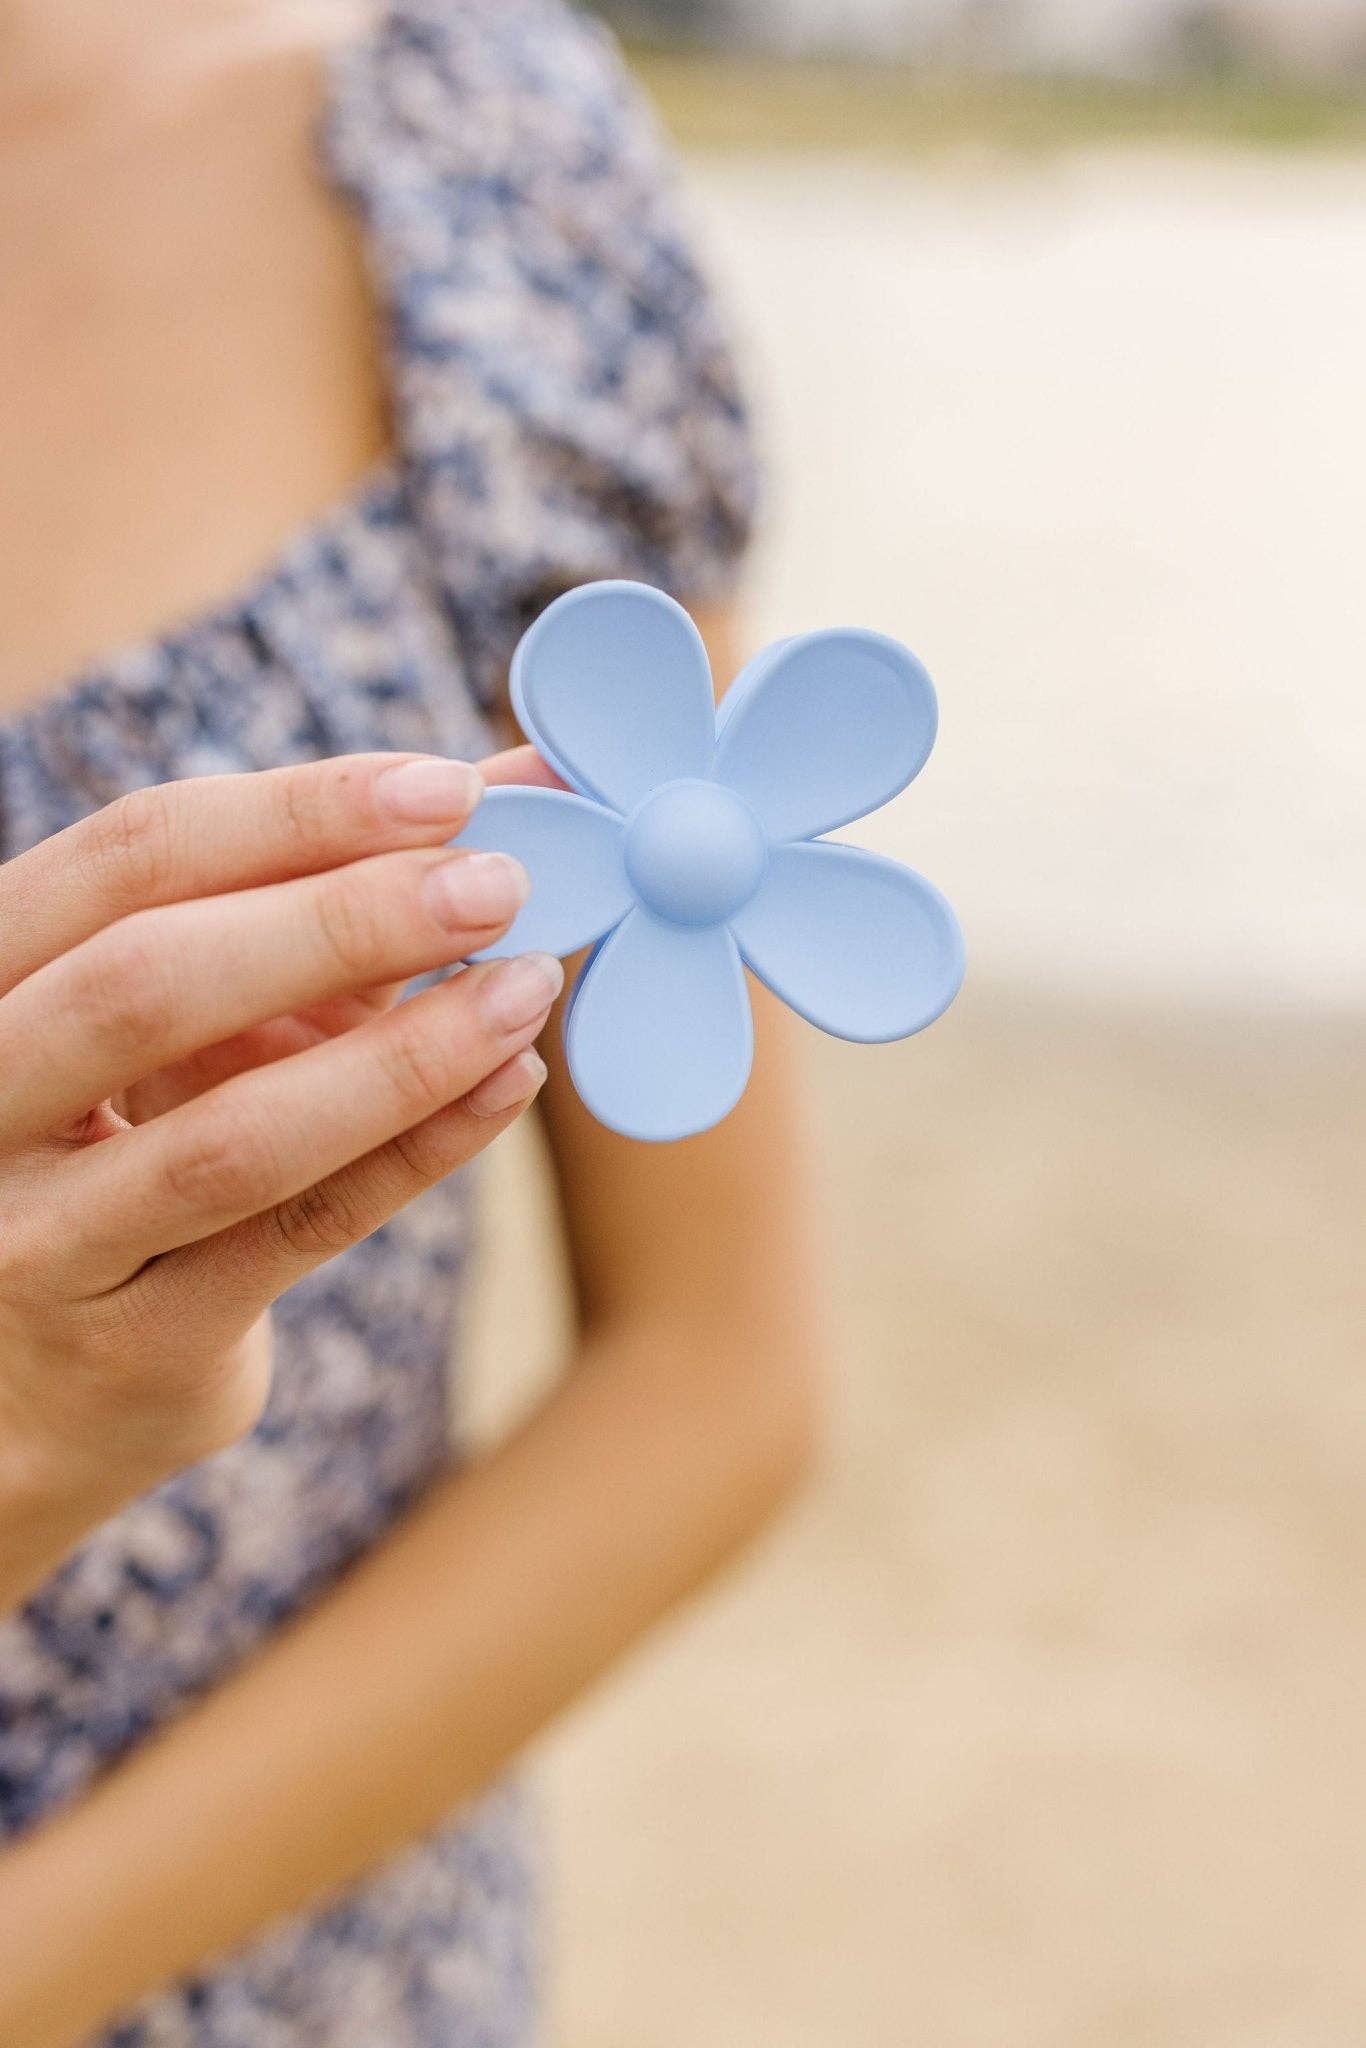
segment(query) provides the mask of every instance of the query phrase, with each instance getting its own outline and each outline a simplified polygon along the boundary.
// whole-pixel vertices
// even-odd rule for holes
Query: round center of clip
[[[628,824],[624,852],[628,877],[641,902],[659,916],[684,926],[702,926],[723,922],[745,905],[760,884],[766,861],[766,843],[761,827],[745,803],[727,789],[708,781],[687,779],[664,784],[643,802]]]

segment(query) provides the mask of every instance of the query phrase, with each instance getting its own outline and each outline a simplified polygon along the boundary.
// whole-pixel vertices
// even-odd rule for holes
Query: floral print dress
[[[7,859],[137,785],[371,749],[421,749],[475,757],[498,744],[490,719],[512,647],[527,622],[556,591],[596,576],[637,576],[696,601],[728,587],[750,526],[755,480],[750,438],[726,337],[691,252],[668,155],[605,30],[554,0],[399,0],[332,57],[319,166],[359,214],[385,325],[396,453],[281,552],[249,590],[192,623],[120,652],[0,725],[0,853]],[[0,1841],[38,1823],[229,1671],[369,1547],[454,1455],[449,1371],[471,1242],[473,1177],[467,1168],[429,1191],[368,1238],[295,1285],[277,1304],[277,1381],[265,1415],[247,1440],[177,1476],[96,1531],[0,1632]],[[281,1924],[218,1968],[151,1999],[103,2038],[100,2048],[513,2048],[537,2039],[537,1897],[534,1831],[520,1790],[503,1785],[323,1910]]]

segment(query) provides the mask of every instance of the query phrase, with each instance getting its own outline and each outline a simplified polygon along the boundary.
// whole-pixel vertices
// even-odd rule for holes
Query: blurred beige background
[[[1366,1281],[1366,1028],[1366,155],[1137,144],[1008,155],[972,145],[911,162],[778,153],[694,159],[698,213],[743,331],[771,450],[773,505],[752,588],[756,640],[843,619],[894,631],[925,657],[941,689],[941,744],[892,812],[849,833],[923,867],[961,910],[971,963],[961,1002],[923,1038],[877,1050],[808,1038],[841,1337],[836,1437],[817,1491],[721,1593],[659,1639],[545,1746],[540,1760],[560,1869],[556,2048],[1350,2048],[1366,2039]],[[554,1254],[527,1149],[504,1145],[479,1320],[482,1424],[495,1428],[555,1358]]]

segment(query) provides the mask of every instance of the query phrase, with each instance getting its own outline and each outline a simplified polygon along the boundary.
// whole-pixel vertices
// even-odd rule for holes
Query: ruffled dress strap
[[[510,639],[558,591],[597,576],[637,576],[690,601],[718,598],[732,586],[755,516],[756,466],[749,414],[724,316],[698,262],[683,194],[664,137],[606,28],[551,0],[399,0],[371,37],[340,52],[323,140],[336,179],[359,209],[385,323],[396,440],[412,511],[477,694],[490,706],[503,679]]]

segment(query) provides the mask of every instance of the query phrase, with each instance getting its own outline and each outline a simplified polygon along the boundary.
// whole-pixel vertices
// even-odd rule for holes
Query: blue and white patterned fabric
[[[353,750],[400,747],[476,756],[497,744],[491,720],[510,652],[528,621],[558,590],[596,576],[637,576],[694,600],[726,589],[750,528],[755,469],[726,336],[693,260],[667,152],[604,30],[552,0],[400,0],[334,58],[320,143],[321,166],[360,215],[386,329],[396,453],[280,554],[249,590],[197,621],[119,653],[0,725],[0,850],[7,859],[133,787],[187,775],[256,769]],[[462,1171],[289,1291],[276,1308],[278,1377],[266,1415],[248,1440],[180,1475],[103,1526],[0,1631],[0,1839],[38,1823],[234,1666],[364,1552],[452,1457],[447,1368],[470,1246],[472,1180]],[[206,1976],[152,1999],[105,2038],[103,2048],[513,2048],[537,2038],[535,1834],[517,1788],[501,1787],[326,1910],[289,1922]]]

